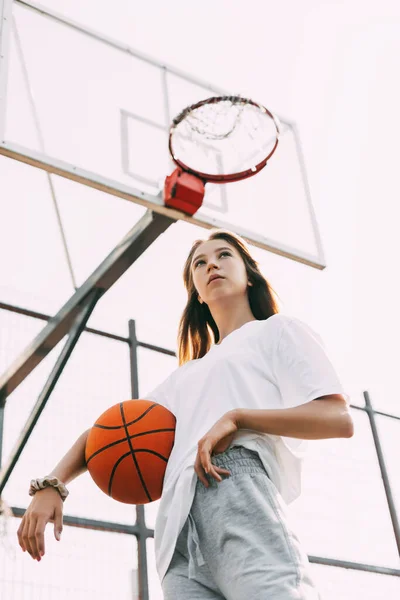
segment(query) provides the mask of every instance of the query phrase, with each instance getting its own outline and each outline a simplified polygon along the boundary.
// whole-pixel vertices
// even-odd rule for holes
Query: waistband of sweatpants
[[[245,473],[263,473],[267,475],[267,473],[257,452],[254,451],[241,446],[235,446],[227,449],[225,452],[212,456],[211,461],[213,465],[223,468],[225,468],[230,472],[232,476]],[[211,487],[218,485],[218,483],[211,474],[206,474],[206,477]],[[202,489],[207,490],[206,486],[198,479],[198,486]],[[230,477],[220,473],[221,478],[225,479]]]

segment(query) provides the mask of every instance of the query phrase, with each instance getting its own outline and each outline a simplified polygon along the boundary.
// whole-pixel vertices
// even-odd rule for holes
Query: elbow
[[[349,414],[348,416],[343,423],[341,429],[342,433],[340,437],[349,438],[353,437],[354,433],[354,424],[353,420]]]
[[[354,434],[354,423],[349,410],[349,407],[343,396],[337,395],[338,396],[326,397],[320,406],[327,410],[330,420],[330,425],[336,433],[334,437],[343,438],[351,438]]]
[[[339,409],[338,415],[340,422],[340,427],[339,425],[340,433],[340,437],[349,438],[353,437],[354,433],[354,423],[349,409],[349,405],[344,400],[341,406],[337,404],[336,405]]]

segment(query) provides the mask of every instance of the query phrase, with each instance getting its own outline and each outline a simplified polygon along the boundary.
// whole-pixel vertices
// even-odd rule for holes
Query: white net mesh
[[[207,103],[193,109],[187,109],[175,119],[172,140],[172,151],[175,158],[194,170],[213,175],[225,175],[251,169],[255,170],[256,165],[272,152],[278,136],[278,121],[272,117],[261,107],[239,97],[227,97],[217,102]]]

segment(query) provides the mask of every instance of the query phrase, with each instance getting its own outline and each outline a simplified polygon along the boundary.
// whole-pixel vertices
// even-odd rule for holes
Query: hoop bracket
[[[205,184],[202,179],[184,171],[178,167],[172,174],[166,177],[164,188],[164,202],[167,207],[174,208],[192,216],[201,207],[205,192]]]

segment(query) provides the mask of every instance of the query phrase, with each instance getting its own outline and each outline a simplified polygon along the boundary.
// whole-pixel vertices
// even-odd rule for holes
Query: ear
[[[203,301],[200,296],[198,296],[198,300],[201,305],[203,302]]]
[[[251,287],[253,286],[253,283],[249,281],[248,282],[248,286]]]

